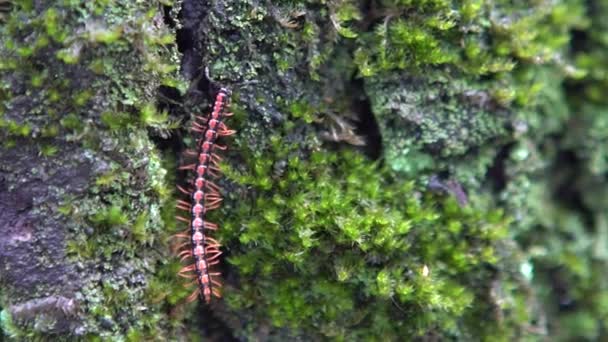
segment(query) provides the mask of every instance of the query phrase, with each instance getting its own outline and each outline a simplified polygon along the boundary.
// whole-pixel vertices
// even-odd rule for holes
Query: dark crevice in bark
[[[494,159],[486,174],[485,179],[489,182],[492,189],[495,193],[499,193],[504,190],[508,182],[508,177],[506,173],[506,163],[508,159],[514,144],[508,144],[502,147],[501,147]]]
[[[214,88],[206,76],[203,63],[205,51],[203,43],[204,39],[204,22],[208,13],[208,2],[185,0],[177,17],[182,27],[176,30],[176,47],[182,56],[180,67],[182,76],[191,83],[183,97],[176,88],[163,86],[159,87],[159,110],[168,111],[172,117],[182,118],[182,126],[165,139],[157,139],[156,144],[163,150],[176,156],[181,156],[183,151],[190,146],[184,146],[184,136],[191,134],[186,124],[192,114],[190,108],[214,100],[210,93]],[[221,341],[236,341],[230,330],[221,319],[217,317],[216,311],[222,311],[225,304],[220,301],[209,306],[201,301],[196,303],[197,308],[193,317],[186,325],[197,330],[197,334],[206,339]],[[165,6],[164,11],[166,24],[170,27],[175,28],[177,24],[171,14],[172,9]],[[176,179],[178,183],[183,185],[190,181],[186,178],[187,172],[179,172],[175,169],[168,172],[178,172]],[[219,267],[217,271],[224,272]],[[182,157],[178,157],[178,163]]]
[[[580,213],[580,218],[584,221],[584,225],[590,227],[594,226],[594,221],[593,212],[587,205],[584,200],[581,191],[581,184],[577,181],[583,179],[588,179],[589,175],[585,175],[584,164],[580,157],[574,151],[568,150],[562,150],[556,156],[554,165],[551,166],[554,171],[554,189],[553,197],[556,202],[576,213]]]
[[[201,42],[203,41],[201,25],[207,15],[207,2],[185,0],[182,4],[182,8],[178,16],[179,20],[183,26],[176,31],[178,50],[182,53],[181,70],[182,75],[188,80],[193,81],[197,79],[204,79],[204,77],[199,77],[204,73],[204,68],[202,64],[204,53],[204,47]],[[206,79],[202,82],[198,82],[195,87],[191,87],[191,89],[206,90],[207,86],[205,83]]]
[[[358,114],[358,120],[355,124],[355,133],[364,137],[366,142],[363,151],[369,158],[376,160],[381,158],[383,152],[382,139],[380,129],[373,112],[369,98],[365,94],[363,80],[361,79],[353,79],[351,84],[354,89],[354,93],[359,95],[353,98],[352,103],[353,110]]]

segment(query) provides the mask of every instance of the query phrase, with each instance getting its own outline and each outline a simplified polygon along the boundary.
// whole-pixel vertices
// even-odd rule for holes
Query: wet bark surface
[[[46,158],[38,156],[38,151],[25,140],[11,150],[3,150],[0,156],[0,226],[0,280],[6,300],[5,304],[15,320],[28,320],[40,315],[46,315],[48,319],[55,319],[58,323],[52,327],[54,333],[73,333],[78,321],[73,314],[77,304],[74,300],[76,291],[82,286],[81,277],[74,264],[67,260],[65,252],[69,218],[52,211],[58,204],[65,200],[66,196],[79,196],[85,192],[91,176],[91,164],[81,159],[79,149],[67,144],[55,158]],[[59,295],[62,299],[57,301]]]

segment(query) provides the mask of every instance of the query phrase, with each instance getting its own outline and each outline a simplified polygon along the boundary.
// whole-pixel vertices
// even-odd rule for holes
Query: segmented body
[[[180,169],[193,171],[191,185],[187,190],[179,186],[180,191],[189,196],[189,201],[179,200],[176,208],[189,212],[188,217],[177,216],[178,220],[188,223],[189,229],[175,236],[188,240],[180,245],[178,255],[183,260],[191,259],[192,263],[181,269],[179,275],[190,279],[194,278],[193,284],[197,284],[197,289],[188,297],[188,301],[192,301],[199,295],[207,302],[211,301],[212,296],[221,297],[220,288],[221,284],[217,279],[221,273],[211,271],[212,266],[217,265],[221,254],[220,245],[217,241],[209,236],[208,231],[218,229],[217,225],[206,220],[206,212],[218,208],[222,200],[219,187],[210,180],[219,176],[219,170],[218,163],[221,159],[216,150],[225,150],[226,146],[218,145],[216,142],[219,137],[232,135],[236,132],[228,129],[223,120],[232,114],[227,112],[230,95],[230,90],[223,88],[217,94],[211,114],[206,117],[197,116],[193,123],[192,130],[201,135],[197,142],[197,151],[186,151],[186,153],[197,158],[196,162],[180,167]]]

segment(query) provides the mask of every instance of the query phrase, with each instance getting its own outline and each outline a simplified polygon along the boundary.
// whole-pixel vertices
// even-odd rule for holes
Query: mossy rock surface
[[[236,338],[240,340],[540,340],[605,339],[608,289],[602,275],[608,253],[608,228],[605,195],[608,160],[606,106],[606,7],[601,0],[519,1],[487,0],[315,1],[153,1],[0,1],[0,308],[0,326],[7,339],[183,340]],[[221,227],[215,236],[223,242],[224,299],[209,306],[182,303],[189,293],[176,274],[180,266],[171,252],[170,235],[181,229],[174,220],[174,184],[188,181],[176,170],[183,150],[195,140],[188,128],[191,117],[205,113],[219,86],[231,87],[234,116],[227,123],[239,133],[224,141],[231,148],[221,155],[223,206],[209,215]]]

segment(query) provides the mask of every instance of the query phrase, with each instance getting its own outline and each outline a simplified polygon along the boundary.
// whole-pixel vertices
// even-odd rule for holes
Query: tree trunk
[[[608,9],[601,1],[568,0],[531,2],[422,0],[394,2],[354,1],[272,3],[235,0],[199,1],[0,1],[0,331],[9,339],[190,340],[196,338],[251,340],[473,340],[605,338],[607,284],[602,272],[607,258],[606,177],[608,162],[606,100],[606,26],[602,19]],[[200,133],[189,129],[196,116],[206,117],[221,86],[232,90],[232,117],[225,122],[237,135],[220,139],[229,149],[220,153],[222,207],[207,214],[220,228],[211,235],[223,243],[221,265],[224,299],[186,304],[191,291],[177,274],[180,268],[172,235],[188,227],[175,220],[176,185],[192,184],[192,174],[178,170],[187,148],[196,148]]]

